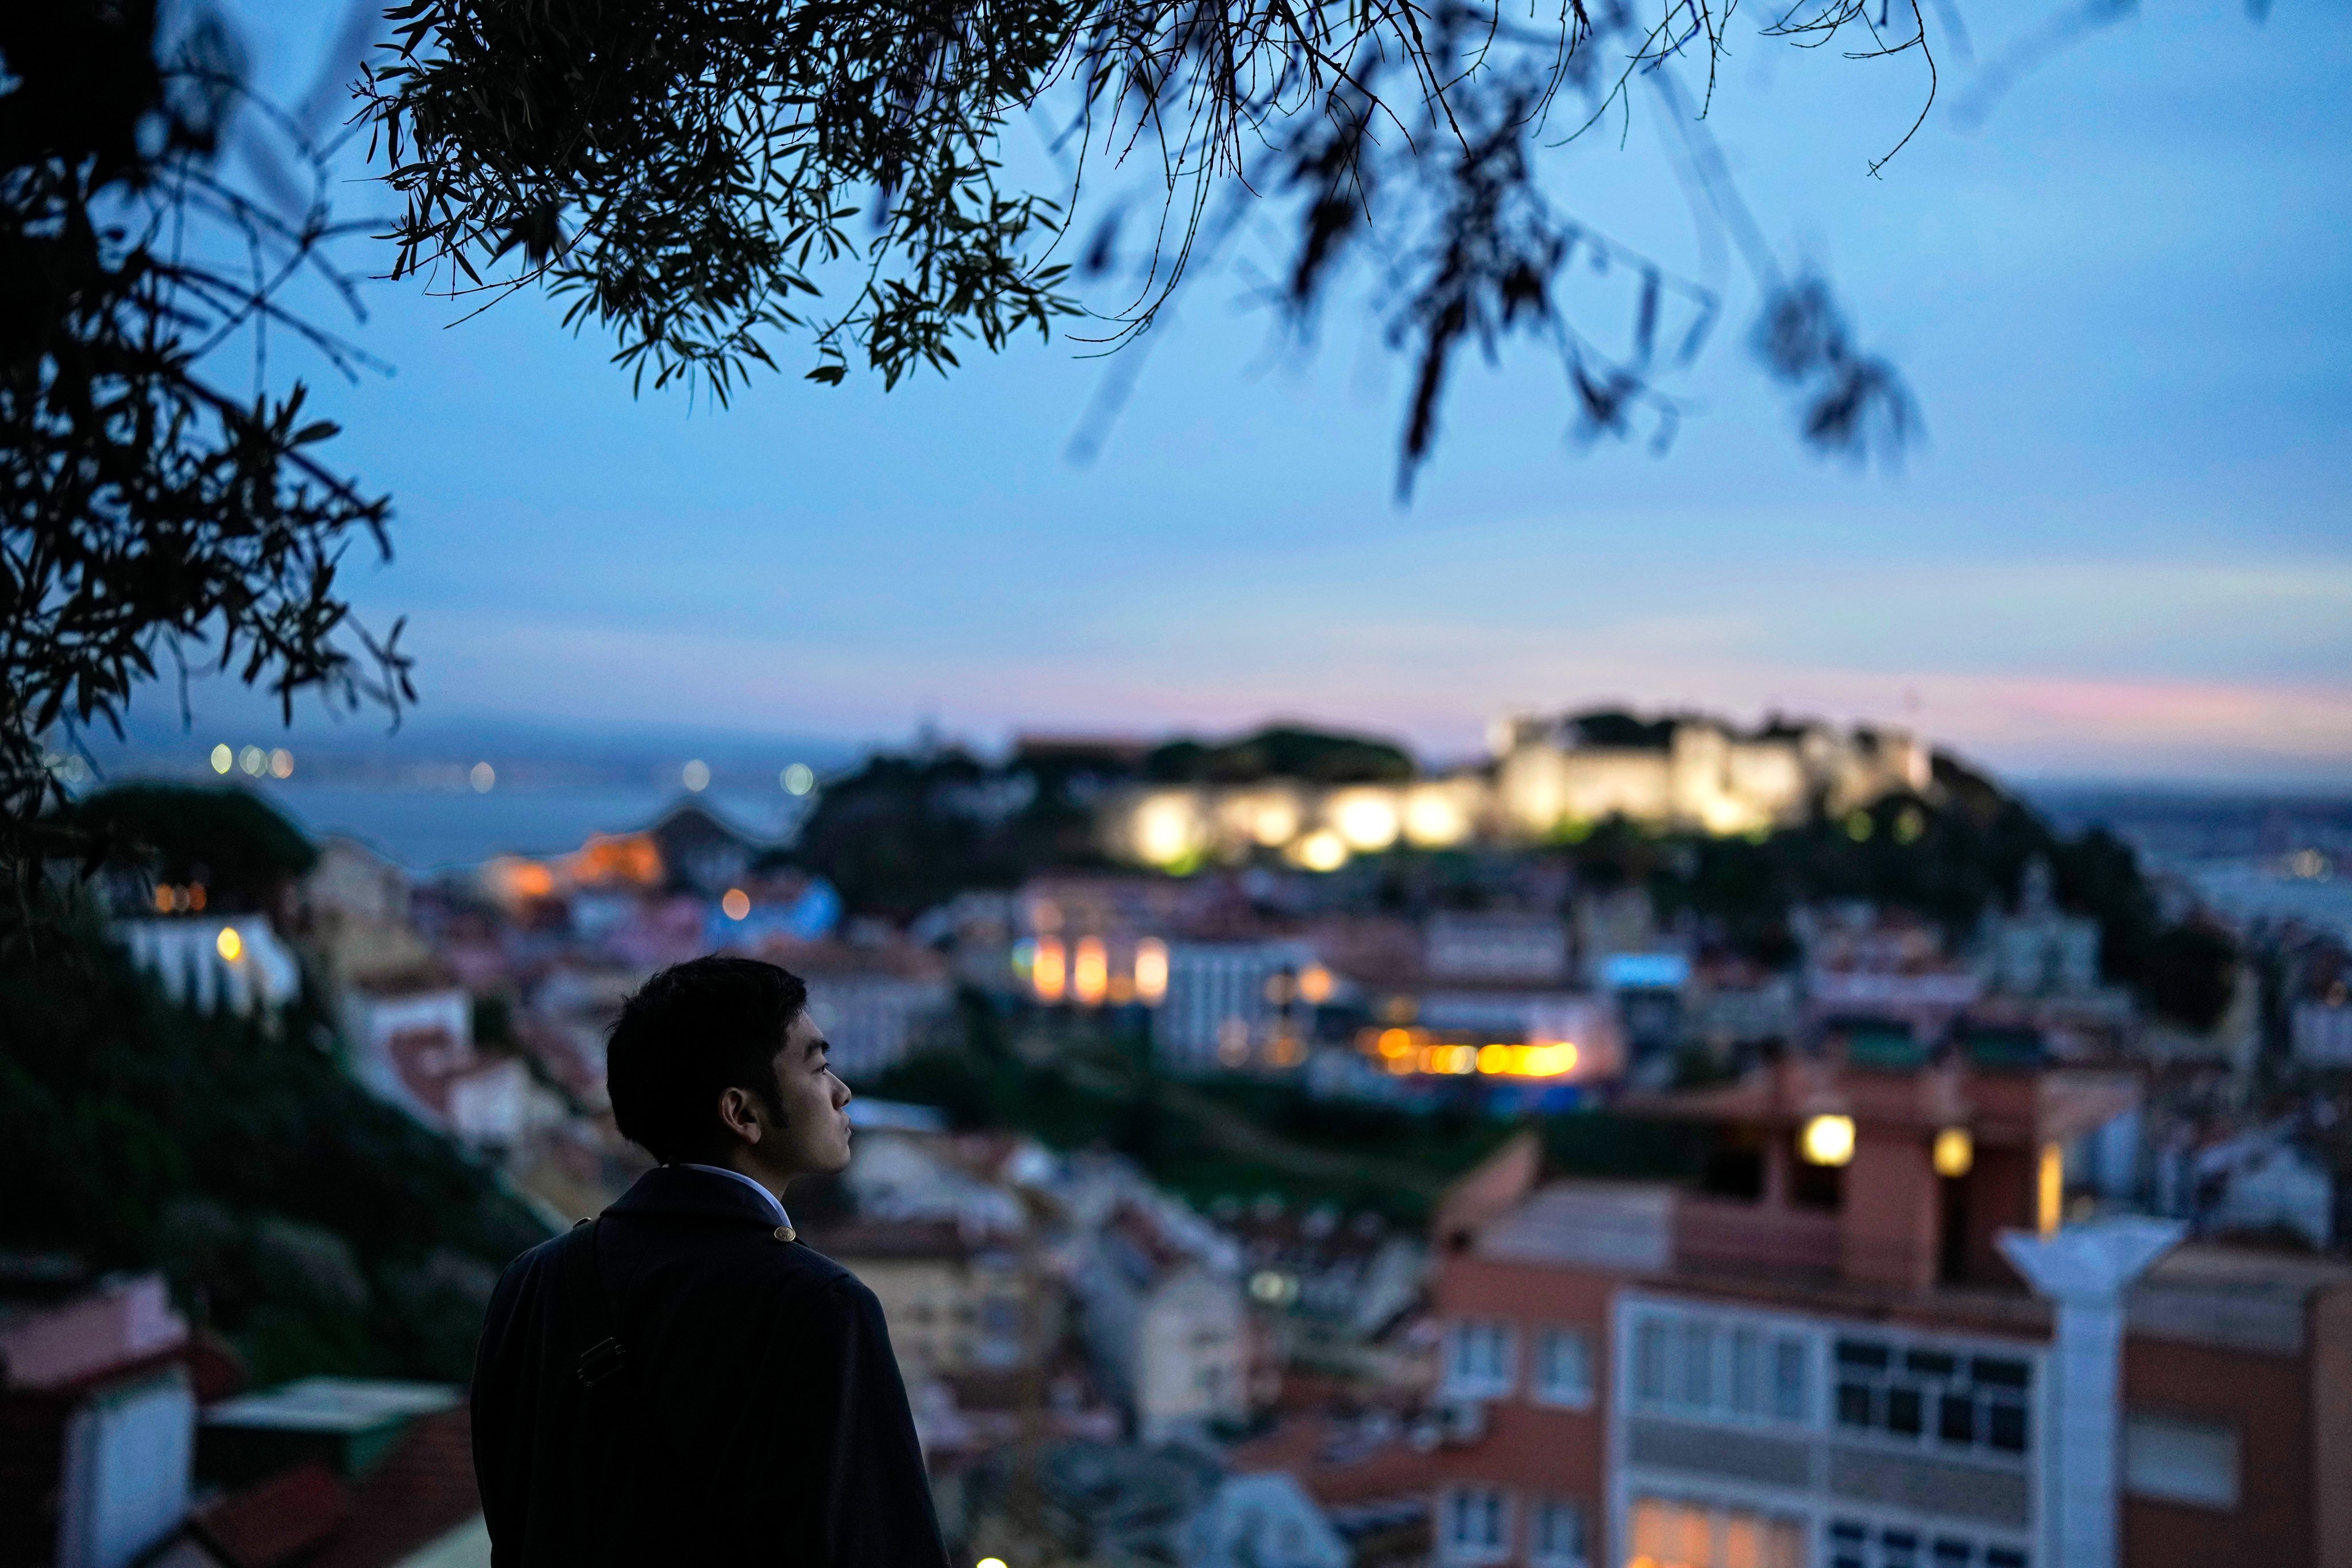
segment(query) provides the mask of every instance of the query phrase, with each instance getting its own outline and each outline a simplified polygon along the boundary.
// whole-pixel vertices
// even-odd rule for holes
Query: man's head
[[[849,1127],[844,1110],[851,1093],[826,1063],[826,1042],[807,1014],[805,983],[776,965],[745,958],[711,955],[657,973],[626,1002],[607,1039],[608,1089],[618,1129],[660,1161],[720,1164],[744,1173],[780,1192],[793,1176],[840,1171],[849,1161]]]

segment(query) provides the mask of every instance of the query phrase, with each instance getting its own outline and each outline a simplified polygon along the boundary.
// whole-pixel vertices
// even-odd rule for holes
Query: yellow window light
[[[1089,936],[1080,940],[1076,945],[1071,971],[1071,989],[1076,1000],[1084,1006],[1094,1007],[1102,1005],[1108,993],[1108,971],[1107,952],[1101,939]]]
[[[1415,793],[1408,801],[1403,826],[1406,837],[1418,846],[1441,848],[1457,844],[1468,836],[1468,822],[1461,807],[1453,799],[1433,791],[1426,790]]]
[[[1967,1175],[1973,1166],[1973,1139],[1966,1128],[1949,1127],[1937,1131],[1932,1148],[1932,1166],[1938,1176],[1955,1178]]]
[[[217,934],[215,941],[216,951],[223,960],[232,963],[239,962],[243,954],[244,945],[241,936],[234,927],[225,925]]]
[[[1040,1001],[1055,1004],[1062,999],[1067,982],[1066,960],[1064,945],[1058,938],[1044,937],[1037,941],[1031,976],[1034,992]]]
[[[1135,994],[1146,1005],[1158,1005],[1165,995],[1169,978],[1169,953],[1165,942],[1156,938],[1145,938],[1137,945],[1133,972]]]
[[[1349,858],[1349,847],[1339,835],[1326,829],[1309,834],[1297,842],[1294,852],[1297,862],[1307,869],[1318,872],[1337,871]]]
[[[1378,1048],[1382,1056],[1392,1058],[1408,1057],[1413,1050],[1413,1040],[1410,1032],[1401,1027],[1392,1027],[1381,1032],[1378,1037]]]
[[[1329,971],[1318,965],[1310,965],[1297,975],[1297,993],[1300,999],[1311,1005],[1321,1005],[1330,999],[1333,990],[1333,979]]]
[[[2057,1143],[2043,1144],[2040,1153],[2037,1175],[2036,1229],[2040,1235],[2046,1237],[2054,1233],[2062,1224],[2064,1178],[2063,1152]]]
[[[1250,829],[1251,837],[1261,846],[1276,847],[1287,843],[1297,837],[1300,826],[1298,811],[1289,801],[1276,798],[1260,805],[1255,810]]]
[[[1333,814],[1333,826],[1349,848],[1365,851],[1377,851],[1388,847],[1397,837],[1400,826],[1396,806],[1381,795],[1367,793],[1349,795],[1338,803]]]
[[[1824,1114],[1811,1117],[1803,1124],[1800,1140],[1800,1151],[1809,1163],[1829,1167],[1839,1167],[1849,1163],[1854,1152],[1855,1131],[1853,1118],[1841,1114]]]
[[[1184,860],[1194,847],[1195,828],[1192,801],[1183,795],[1163,795],[1145,802],[1139,810],[1133,825],[1134,845],[1140,858],[1152,865],[1166,866]]]

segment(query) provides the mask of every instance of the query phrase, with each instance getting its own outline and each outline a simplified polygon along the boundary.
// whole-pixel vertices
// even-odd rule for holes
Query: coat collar
[[[717,1173],[666,1164],[645,1173],[606,1213],[636,1215],[687,1215],[741,1220],[767,1228],[776,1225],[775,1212],[761,1202],[761,1196],[742,1183]]]

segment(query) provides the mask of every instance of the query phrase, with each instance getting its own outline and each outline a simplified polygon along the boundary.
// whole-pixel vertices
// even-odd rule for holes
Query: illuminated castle
[[[1818,814],[1840,816],[1894,794],[1928,794],[1933,782],[1927,743],[1902,731],[1775,722],[1746,734],[1715,720],[1687,716],[1645,721],[1612,711],[1559,718],[1513,717],[1494,727],[1489,762],[1442,776],[1340,783],[1274,776],[1247,782],[1132,785],[1106,795],[1097,819],[1106,848],[1118,858],[1170,869],[1241,861],[1255,849],[1273,849],[1309,870],[1333,870],[1355,854],[1381,852],[1401,842],[1423,848],[1537,842],[1569,835],[1613,816],[1650,826],[1729,836],[1797,825]]]

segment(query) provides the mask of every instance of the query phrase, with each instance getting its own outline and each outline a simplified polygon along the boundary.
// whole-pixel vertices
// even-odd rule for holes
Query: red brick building
[[[1512,1147],[1454,1190],[1435,1222],[1450,1441],[1429,1454],[1436,1561],[1465,1568],[2089,1568],[2237,1563],[2352,1568],[2352,1268],[2323,1259],[2192,1246],[2163,1251],[2169,1233],[2148,1221],[2092,1222],[2062,1229],[2066,1147],[2137,1104],[2131,1078],[2048,1068],[1990,1048],[1934,1065],[1873,1058],[1865,1046],[1831,1059],[1784,1060],[1733,1086],[1658,1099],[1643,1110],[1706,1123],[1711,1152],[1699,1186],[1542,1180],[1532,1141]],[[2108,1270],[2106,1294],[2036,1296],[2010,1261],[2012,1251],[2047,1287],[2088,1258]]]

